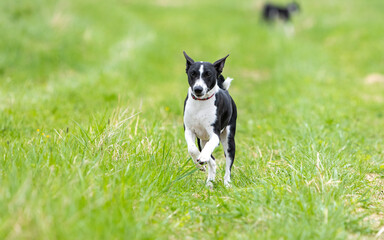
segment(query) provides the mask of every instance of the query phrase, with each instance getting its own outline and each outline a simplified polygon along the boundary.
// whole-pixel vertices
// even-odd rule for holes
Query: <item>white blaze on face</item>
[[[204,67],[203,64],[201,64],[199,69],[200,75],[199,79],[197,79],[192,89],[197,86],[199,86],[203,88],[202,94],[205,95],[207,92],[208,87],[207,86],[205,82],[202,78],[202,75],[204,71]]]
[[[200,75],[200,80],[202,77],[202,75],[204,71],[204,67],[203,64],[202,64],[199,69]]]

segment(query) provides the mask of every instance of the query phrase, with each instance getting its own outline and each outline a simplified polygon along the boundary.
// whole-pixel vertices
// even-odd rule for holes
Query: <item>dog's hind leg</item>
[[[197,138],[197,142],[199,151],[201,152],[202,148],[201,143],[202,145],[201,140],[202,139]]]
[[[216,164],[215,159],[212,154],[211,157],[209,161],[208,162],[208,171],[207,186],[211,187],[213,186],[212,182],[215,180],[216,170]],[[199,139],[200,141],[199,145],[201,150],[202,149],[206,146],[207,141],[203,141]]]
[[[197,159],[195,163],[197,165],[201,171],[206,171],[206,170],[205,166],[201,165],[201,163],[197,162]],[[202,140],[198,138],[197,137],[197,142],[199,151],[201,152],[202,148]]]
[[[235,124],[230,124],[232,125],[227,126],[224,131],[220,134],[220,140],[223,146],[226,159],[226,163],[224,181],[224,185],[228,187],[229,185],[230,187],[231,177],[231,169],[234,161],[235,155],[235,140],[234,138],[236,129]]]

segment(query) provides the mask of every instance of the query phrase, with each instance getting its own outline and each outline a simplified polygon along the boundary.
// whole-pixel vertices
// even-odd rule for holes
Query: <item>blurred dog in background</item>
[[[262,10],[262,16],[264,21],[268,22],[272,22],[278,20],[284,21],[285,22],[289,22],[291,19],[293,13],[300,11],[300,7],[298,3],[294,2],[290,3],[285,6],[281,6],[273,3],[265,3]]]

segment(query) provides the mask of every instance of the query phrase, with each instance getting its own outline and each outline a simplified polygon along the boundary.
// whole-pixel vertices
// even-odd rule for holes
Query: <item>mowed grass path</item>
[[[382,18],[383,0],[301,2],[302,11],[290,26],[296,28],[293,35],[282,23],[271,27],[261,23],[258,14],[262,1],[173,1],[167,0],[145,1],[55,1],[34,0],[30,1],[0,1],[0,33],[0,239],[373,239],[384,236],[380,231],[384,226],[383,212],[384,140],[384,75]],[[224,164],[221,146],[215,153],[219,167],[214,190],[205,188],[206,174],[197,171],[188,155],[182,129],[182,109],[187,87],[183,49],[195,60],[214,61],[230,53],[223,74],[234,78],[230,91],[239,108],[236,158],[233,170],[233,184],[231,188],[223,187]]]

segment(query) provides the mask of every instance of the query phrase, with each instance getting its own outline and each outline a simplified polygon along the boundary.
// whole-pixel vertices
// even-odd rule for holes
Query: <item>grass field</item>
[[[4,0],[0,5],[0,239],[371,239],[384,238],[384,169],[384,45],[383,16],[384,2],[380,0],[301,1],[301,12],[290,26],[296,30],[292,35],[283,24],[269,26],[260,22],[259,12],[262,1],[208,1],[134,0],[92,1]],[[223,74],[234,78],[230,91],[238,106],[237,147],[232,188],[223,187],[224,159],[221,146],[215,152],[219,168],[214,190],[205,187],[206,174],[197,170],[188,155],[182,127],[183,102],[188,88],[183,50],[196,60],[214,61],[229,54]]]

